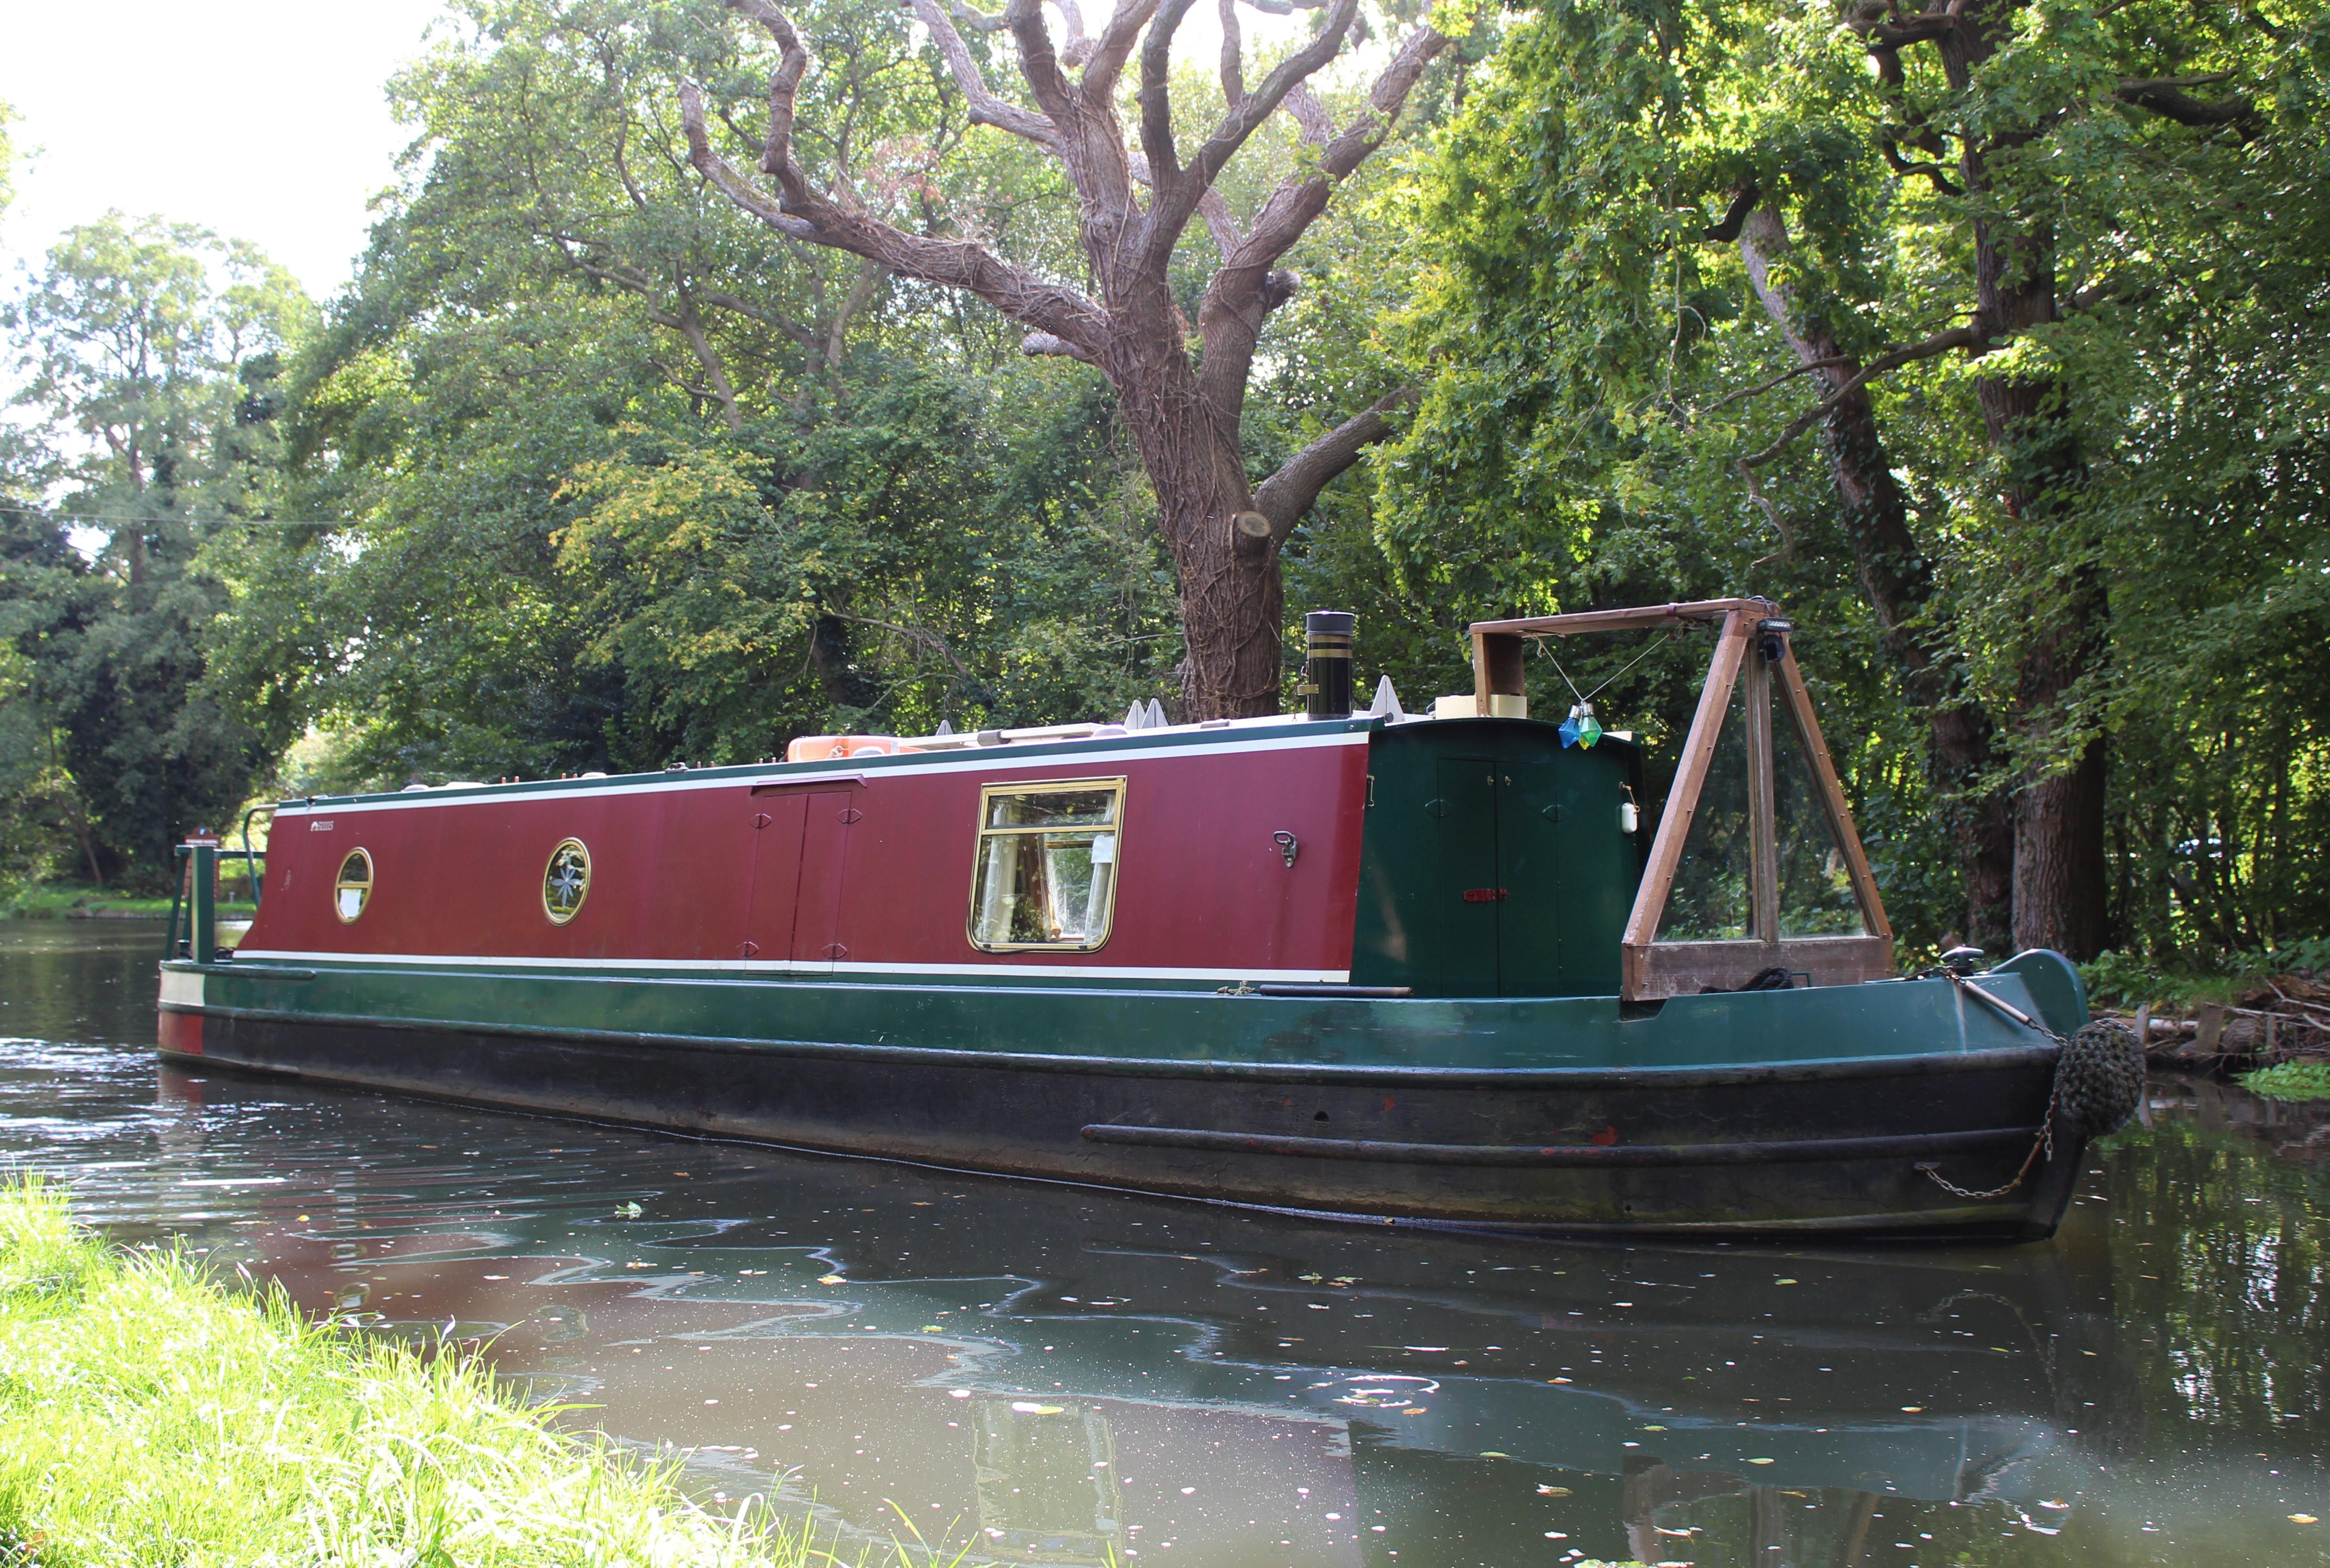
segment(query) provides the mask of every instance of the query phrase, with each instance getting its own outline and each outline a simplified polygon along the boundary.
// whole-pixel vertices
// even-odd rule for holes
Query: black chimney
[[[1311,719],[1343,719],[1351,714],[1353,682],[1352,650],[1357,615],[1351,612],[1316,609],[1305,614],[1307,678],[1302,689],[1306,697],[1306,716]]]

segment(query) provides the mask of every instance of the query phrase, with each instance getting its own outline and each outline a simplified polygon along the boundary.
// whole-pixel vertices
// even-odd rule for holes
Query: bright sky
[[[254,242],[321,298],[346,280],[367,236],[369,201],[392,180],[393,160],[408,137],[389,115],[382,88],[395,66],[419,52],[437,0],[0,0],[0,99],[18,112],[12,134],[32,158],[16,172],[17,202],[0,221],[0,252],[12,282],[18,260],[37,259],[63,230],[113,210],[188,222]]]
[[[64,230],[116,208],[133,218],[153,213],[249,241],[291,270],[319,300],[346,282],[367,238],[370,202],[391,183],[408,133],[392,119],[383,92],[388,76],[421,50],[439,0],[0,0],[0,99],[17,111],[17,201],[0,221],[0,291],[13,287],[20,261],[35,261]],[[1176,56],[1210,61],[1220,46],[1213,6],[1197,5],[1177,38]],[[1248,47],[1301,26],[1300,22],[1247,14]]]

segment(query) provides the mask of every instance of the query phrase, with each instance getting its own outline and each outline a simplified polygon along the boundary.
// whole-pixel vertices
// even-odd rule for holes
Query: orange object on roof
[[[799,737],[789,742],[785,760],[791,762],[844,760],[857,756],[895,754],[897,750],[896,737],[872,735],[819,735]]]

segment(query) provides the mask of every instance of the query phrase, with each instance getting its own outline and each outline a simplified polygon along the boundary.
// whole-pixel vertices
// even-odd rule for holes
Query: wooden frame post
[[[1647,978],[1644,968],[1681,859],[1747,649],[1746,619],[1738,609],[1727,610],[1693,719],[1622,940],[1622,995],[1634,1000]]]
[[[1481,717],[1527,717],[1524,637],[1517,634],[1484,630],[1476,625],[1472,630],[1475,714]]]
[[[1770,666],[1763,656],[1759,639],[1752,630],[1743,666],[1751,858],[1749,937],[1776,949],[1780,938],[1776,785]]]
[[[1869,934],[1886,941],[1890,973],[1890,949],[1893,934],[1852,814],[1815,715],[1808,691],[1790,645],[1784,637],[1784,656],[1779,665],[1781,695],[1812,768],[1828,824],[1846,860],[1847,871]]]

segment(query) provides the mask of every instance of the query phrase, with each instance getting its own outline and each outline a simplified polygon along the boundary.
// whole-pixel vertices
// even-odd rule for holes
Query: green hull
[[[2041,1234],[2052,1231],[2077,1171],[2078,1140],[2059,1129],[2055,1156],[2034,1179],[1994,1200],[1953,1197],[1932,1175],[1980,1191],[2013,1175],[2046,1116],[2054,1048],[1940,980],[1681,997],[1639,1008],[1605,997],[1434,999],[1275,997],[1151,987],[742,978],[673,970],[251,961],[165,967],[165,1048],[218,1063],[515,1107],[963,1167],[1336,1214],[1517,1229]],[[2064,1031],[2084,1019],[2076,976],[2053,955],[2028,955],[1982,983]]]

